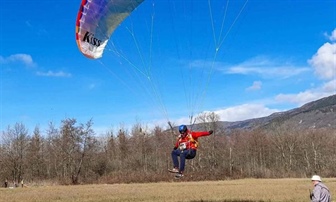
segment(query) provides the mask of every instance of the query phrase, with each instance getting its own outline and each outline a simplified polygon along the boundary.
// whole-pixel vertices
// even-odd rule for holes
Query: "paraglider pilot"
[[[212,130],[208,131],[189,131],[186,125],[183,125],[179,126],[179,131],[180,135],[179,135],[174,147],[173,151],[171,153],[172,158],[174,166],[173,169],[169,169],[169,172],[174,173],[176,173],[175,177],[178,178],[182,177],[185,167],[185,160],[188,159],[192,159],[196,156],[196,152],[198,147],[198,138],[202,136],[208,136],[212,134],[213,132]],[[179,163],[178,156],[180,157],[180,161]]]

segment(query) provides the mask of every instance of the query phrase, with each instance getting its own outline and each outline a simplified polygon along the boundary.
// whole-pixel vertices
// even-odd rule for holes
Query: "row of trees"
[[[20,181],[24,178],[26,182],[36,182],[47,181],[65,184],[95,183],[144,182],[165,181],[172,177],[166,170],[172,166],[171,153],[176,136],[172,130],[168,130],[158,127],[148,130],[144,130],[145,126],[141,124],[136,124],[130,129],[120,127],[117,132],[109,131],[102,135],[96,135],[92,128],[93,123],[90,119],[86,124],[77,123],[76,119],[66,119],[61,122],[61,126],[57,129],[51,122],[47,131],[43,134],[37,126],[31,134],[23,123],[16,123],[13,127],[9,126],[6,131],[2,131],[2,138],[0,148],[0,175],[2,179]],[[187,162],[186,171],[186,179],[193,180],[213,180],[231,178],[258,177],[257,178],[306,177],[316,173],[326,177],[333,177],[336,172],[336,131],[324,129],[311,129],[303,131],[297,131],[293,128],[285,125],[275,126],[271,130],[235,131],[229,134],[224,134],[224,129],[218,125],[218,117],[212,113],[198,117],[200,130],[215,130],[214,135],[200,138],[200,147],[196,158]]]

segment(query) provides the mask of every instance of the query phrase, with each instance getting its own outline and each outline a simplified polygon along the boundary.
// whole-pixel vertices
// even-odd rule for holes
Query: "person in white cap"
[[[310,195],[311,202],[331,202],[331,197],[330,192],[326,185],[323,184],[320,176],[316,175],[313,175],[311,179],[314,186],[313,192]]]

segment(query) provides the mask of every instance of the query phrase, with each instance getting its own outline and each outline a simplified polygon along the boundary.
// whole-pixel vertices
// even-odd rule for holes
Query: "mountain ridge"
[[[320,128],[325,128],[336,129],[336,94],[330,96],[319,99],[305,104],[300,107],[292,109],[287,111],[279,112],[274,113],[268,116],[264,117],[249,119],[242,121],[231,122],[219,121],[219,125],[224,128],[226,132],[230,132],[234,130],[251,130],[259,128],[264,129],[269,129],[275,124],[279,126],[284,124],[288,124],[297,127],[297,129]]]

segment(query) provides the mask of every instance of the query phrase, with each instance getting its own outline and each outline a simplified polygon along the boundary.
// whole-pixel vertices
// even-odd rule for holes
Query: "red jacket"
[[[191,131],[187,130],[186,135],[179,135],[179,136],[175,144],[175,148],[180,148],[181,150],[190,149],[194,149],[196,150],[198,146],[198,138],[202,136],[208,136],[211,134],[207,131]]]

